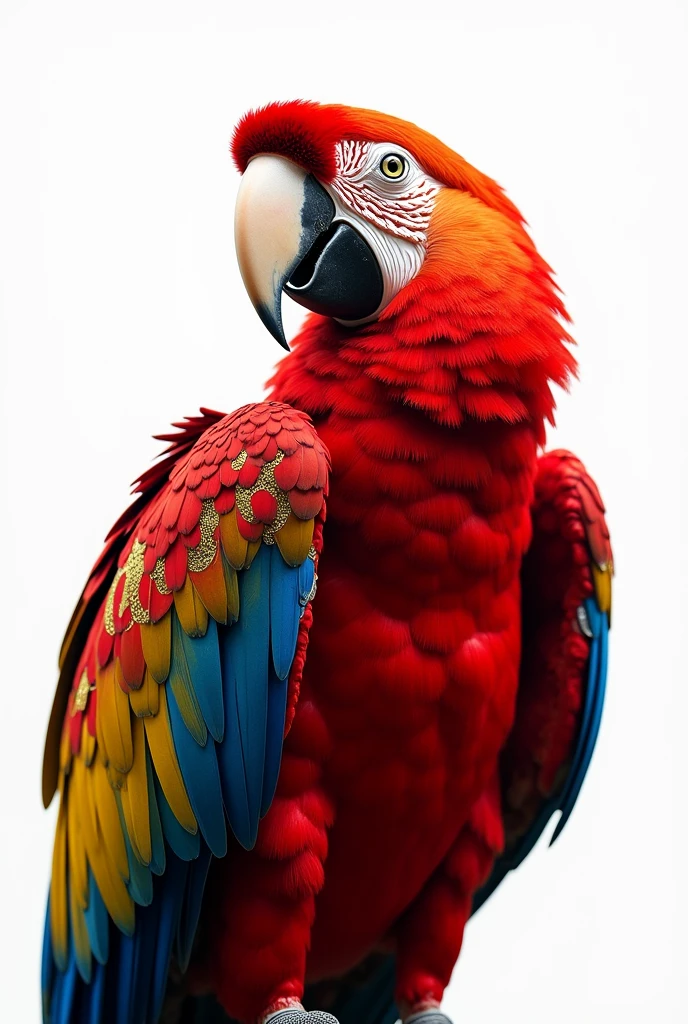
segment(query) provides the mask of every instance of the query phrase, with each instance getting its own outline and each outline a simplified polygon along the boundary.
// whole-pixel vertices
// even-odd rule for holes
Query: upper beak
[[[315,178],[287,159],[276,155],[260,155],[253,158],[244,172],[237,198],[235,216],[235,242],[241,274],[250,299],[264,324],[282,346],[289,351],[282,324],[281,297],[284,286],[293,272],[321,234],[325,232],[333,220],[335,209],[331,198]]]
[[[310,310],[351,323],[360,322],[374,315],[381,306],[384,289],[382,273],[374,253],[361,233],[347,219],[345,214],[336,216],[334,201],[317,179],[284,157],[268,154],[252,158],[244,173],[237,200],[235,218],[235,241],[241,273],[250,298],[263,323],[280,344],[288,350],[282,323],[281,298],[283,291]]]

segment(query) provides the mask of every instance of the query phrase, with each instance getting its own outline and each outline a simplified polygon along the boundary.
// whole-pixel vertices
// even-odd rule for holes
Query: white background
[[[256,398],[279,353],[243,293],[233,249],[232,218],[238,179],[227,152],[232,125],[248,107],[274,99],[302,97],[374,107],[418,122],[503,183],[527,217],[539,249],[558,272],[579,343],[580,381],[560,402],[555,444],[572,447],[599,480],[610,513],[617,567],[610,689],[600,743],[577,809],[561,842],[550,852],[543,843],[472,923],[445,1005],[458,1022],[676,1022],[686,1014],[686,629],[688,563],[686,539],[686,186],[686,7],[682,2],[516,2],[446,5],[431,2],[245,3],[240,13],[221,2],[2,2],[0,6],[0,332],[2,347],[2,541],[0,711],[0,1018],[22,1024],[38,1022],[38,960],[55,810],[41,811],[39,783],[43,737],[56,677],[56,655],[69,615],[107,529],[127,502],[128,484],[159,448],[149,436],[202,404],[228,410]],[[300,311],[287,309],[288,335],[298,328]]]

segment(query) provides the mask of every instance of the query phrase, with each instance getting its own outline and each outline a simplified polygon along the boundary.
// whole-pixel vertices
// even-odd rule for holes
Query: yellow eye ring
[[[390,153],[383,157],[380,163],[380,169],[383,175],[388,178],[396,181],[405,175],[407,168],[407,162],[405,158],[399,154],[394,153]]]

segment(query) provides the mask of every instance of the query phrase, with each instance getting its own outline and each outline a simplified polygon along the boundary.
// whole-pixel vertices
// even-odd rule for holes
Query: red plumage
[[[245,116],[235,131],[232,154],[242,172],[256,153],[280,153],[328,183],[336,173],[335,146],[341,139],[383,140],[404,145],[440,183],[421,270],[372,323],[353,329],[312,314],[271,381],[271,405],[246,406],[225,420],[205,410],[171,436],[167,461],[141,478],[142,498],[115,528],[82,598],[65,664],[77,689],[83,644],[102,667],[116,652],[127,689],[141,686],[144,669],[140,630],[120,618],[124,575],[114,594],[115,643],[93,625],[116,564],[125,565],[135,539],[145,544],[144,571],[149,575],[163,557],[166,588],[178,592],[186,582],[188,549],[201,545],[204,501],[222,515],[234,510],[236,486],[249,490],[253,523],[236,507],[236,528],[245,541],[256,541],[278,512],[278,500],[258,483],[263,467],[282,453],[273,481],[287,493],[293,520],[316,520],[313,544],[319,554],[317,611],[305,610],[290,678],[286,736],[277,792],[250,853],[231,843],[227,856],[213,864],[188,982],[191,991],[213,990],[230,1016],[247,1023],[302,996],[305,984],[341,977],[381,948],[397,955],[396,1000],[402,1011],[439,1003],[460,949],[475,892],[485,882],[501,849],[519,838],[569,762],[578,724],[588,646],[576,622],[579,605],[606,585],[594,574],[611,572],[610,540],[598,491],[577,459],[560,452],[537,458],[554,411],[551,383],[565,386],[576,367],[562,323],[568,319],[547,264],[539,256],[516,209],[497,185],[416,126],[372,112],[297,102],[270,106]],[[143,576],[140,603],[157,622],[173,601]],[[323,536],[328,450],[331,463],[331,488]],[[67,697],[62,681],[55,707],[64,714]],[[78,750],[78,725],[69,727],[73,746]]]

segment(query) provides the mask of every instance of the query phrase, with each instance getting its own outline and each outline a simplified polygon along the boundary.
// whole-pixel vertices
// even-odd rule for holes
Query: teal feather
[[[159,813],[164,836],[172,851],[183,861],[193,860],[198,856],[200,848],[200,833],[189,833],[177,820],[169,805],[156,776],[155,775],[154,783]]]
[[[202,712],[198,694],[196,690],[196,682],[200,685],[202,680],[193,680],[187,663],[184,639],[186,635],[180,624],[177,615],[172,616],[172,630],[170,672],[167,683],[167,695],[180,691],[188,696],[185,723],[198,744],[204,746],[207,739],[207,728]]]
[[[101,964],[105,964],[108,958],[109,944],[109,920],[108,913],[92,872],[88,871],[88,888],[89,892],[88,907],[85,913],[85,918],[91,949],[96,960]]]
[[[152,855],[150,869],[152,873],[159,876],[164,873],[166,863],[165,844],[162,825],[159,810],[151,759],[147,751],[146,763],[149,810],[149,815],[151,834]]]

